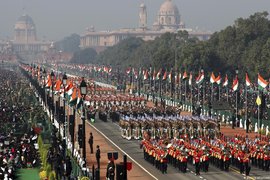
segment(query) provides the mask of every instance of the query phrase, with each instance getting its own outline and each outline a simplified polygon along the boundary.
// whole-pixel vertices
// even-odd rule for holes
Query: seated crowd
[[[0,130],[0,179],[9,180],[16,179],[16,170],[20,168],[34,167],[38,166],[39,162],[38,147],[37,142],[38,136],[28,123],[29,112],[31,109],[31,103],[33,94],[30,89],[27,82],[20,73],[11,70],[1,69],[0,72],[0,121],[1,125]]]

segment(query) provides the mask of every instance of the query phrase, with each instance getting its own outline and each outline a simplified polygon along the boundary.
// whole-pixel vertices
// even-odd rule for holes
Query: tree
[[[79,49],[80,41],[80,36],[77,34],[73,34],[69,36],[64,38],[65,39],[55,42],[55,45],[56,49],[67,52],[75,52],[81,50]]]
[[[75,52],[71,60],[70,61],[71,63],[84,64],[94,63],[97,55],[97,53],[94,49],[90,48],[88,48]]]

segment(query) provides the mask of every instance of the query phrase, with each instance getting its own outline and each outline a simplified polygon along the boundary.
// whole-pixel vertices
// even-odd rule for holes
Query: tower
[[[147,12],[146,7],[144,3],[143,2],[140,6],[139,17],[139,28],[143,29],[144,31],[147,27]]]

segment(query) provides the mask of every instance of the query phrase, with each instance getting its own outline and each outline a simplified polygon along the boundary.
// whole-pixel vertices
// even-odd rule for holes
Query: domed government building
[[[139,37],[146,41],[153,40],[157,37],[167,32],[175,33],[179,31],[184,31],[184,30],[188,32],[190,37],[196,37],[201,40],[206,40],[210,38],[211,34],[210,32],[194,31],[191,29],[186,28],[184,23],[181,18],[178,8],[171,0],[165,0],[165,2],[161,5],[157,15],[156,19],[151,28],[147,27],[147,9],[145,4],[141,4],[139,8],[139,27],[131,29],[132,28],[128,28],[112,31],[95,31],[95,28],[92,26],[86,29],[86,31],[81,37],[80,48],[86,48],[90,47],[96,49],[97,51],[101,51],[108,47],[112,46],[125,39],[131,37]]]
[[[25,14],[18,18],[17,22],[15,23],[14,30],[14,36],[13,40],[9,40],[8,42],[0,42],[0,50],[4,51],[9,50],[16,53],[31,54],[35,54],[41,52],[47,51],[48,50],[50,46],[50,42],[46,42],[45,40],[41,41],[37,39],[37,33],[35,24],[33,20],[30,16]]]

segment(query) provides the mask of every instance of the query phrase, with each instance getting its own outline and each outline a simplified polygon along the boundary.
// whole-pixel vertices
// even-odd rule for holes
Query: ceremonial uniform
[[[200,175],[200,157],[198,153],[195,153],[193,159],[194,157],[193,161],[194,160],[195,167],[196,175]]]
[[[223,159],[224,161],[224,169],[225,171],[229,171],[230,161],[230,156],[228,152],[227,151],[224,155]]]
[[[269,151],[268,153],[264,153],[264,170],[269,171],[270,162]]]
[[[249,174],[251,167],[249,165],[249,156],[247,153],[243,159],[244,167],[246,176],[249,176]]]
[[[201,158],[202,160],[202,169],[204,172],[208,172],[209,166],[209,158],[207,152],[205,152]]]

